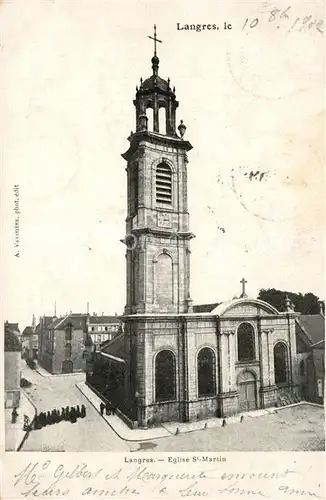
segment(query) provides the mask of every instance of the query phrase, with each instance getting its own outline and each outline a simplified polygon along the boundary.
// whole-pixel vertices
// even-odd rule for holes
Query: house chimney
[[[34,333],[35,331],[36,325],[36,321],[35,316],[33,313],[32,320],[32,329]]]

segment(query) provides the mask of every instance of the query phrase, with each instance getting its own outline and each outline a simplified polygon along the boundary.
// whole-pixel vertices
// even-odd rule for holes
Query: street
[[[79,418],[75,424],[64,421],[32,431],[25,442],[21,451],[64,451],[68,452],[77,451],[116,451],[129,452],[137,447],[137,443],[128,443],[120,439],[94,408],[75,386],[77,382],[85,379],[84,373],[74,375],[45,377],[41,376],[38,372],[27,367],[26,363],[22,359],[22,376],[32,383],[32,387],[24,389],[36,406],[38,413],[57,409],[61,411],[61,407],[82,405],[86,405],[86,415],[85,419]]]
[[[198,452],[237,451],[315,451],[324,450],[324,408],[307,404],[280,409],[274,413],[253,418],[245,415],[243,423],[231,423],[224,427],[217,427],[169,436],[170,437],[137,442],[125,441],[118,436],[89,401],[74,384],[84,380],[85,374],[58,376],[42,376],[35,370],[31,370],[22,360],[22,376],[32,382],[32,386],[25,390],[33,401],[38,411],[49,411],[67,406],[86,405],[86,418],[78,418],[75,424],[65,421],[32,431],[23,445],[22,451],[75,451],[88,452],[119,451],[123,452],[140,451],[179,452],[183,451]]]

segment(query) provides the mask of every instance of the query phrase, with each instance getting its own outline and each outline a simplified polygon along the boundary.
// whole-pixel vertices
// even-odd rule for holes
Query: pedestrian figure
[[[105,407],[106,413],[106,415],[109,415],[107,416],[111,415],[111,407],[110,403],[107,403]]]
[[[224,418],[222,423],[222,427],[225,427],[226,425],[226,419]]]
[[[46,412],[42,412],[42,426],[46,426],[48,423],[47,419],[47,415]]]
[[[74,407],[72,407],[69,414],[69,419],[71,423],[76,423],[77,420],[76,411]]]
[[[46,425],[51,425],[52,421],[50,411],[47,411],[46,416]]]
[[[62,407],[61,410],[61,420],[65,420],[65,408]]]
[[[65,420],[68,421],[69,421],[69,413],[70,411],[69,406],[66,406],[65,413]]]
[[[12,419],[12,423],[15,424],[17,420],[18,414],[16,407],[14,407],[12,411],[12,415],[11,413]]]
[[[40,430],[44,425],[44,413],[42,412],[41,411],[38,417],[39,427]]]
[[[81,418],[85,418],[86,416],[86,408],[84,404],[81,406]]]
[[[103,402],[101,402],[100,405],[100,412],[103,417],[105,406]]]
[[[240,418],[240,423],[242,423],[244,418],[244,417],[242,414]]]
[[[116,411],[116,409],[114,405],[111,405],[111,409],[112,415],[115,415]]]
[[[44,424],[43,419],[43,414],[42,412],[38,415],[37,420],[37,428],[40,429],[42,428]]]
[[[81,415],[81,411],[79,405],[77,405],[76,412],[76,416],[78,419]]]
[[[34,430],[38,430],[40,427],[40,421],[39,419],[40,415],[36,414],[34,420]]]
[[[29,427],[30,421],[29,417],[26,415],[24,415],[24,419],[23,430],[26,431],[27,431]]]

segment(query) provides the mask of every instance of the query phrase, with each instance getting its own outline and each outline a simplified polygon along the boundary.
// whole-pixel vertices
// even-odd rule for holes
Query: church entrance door
[[[64,360],[62,364],[62,373],[72,373],[73,371],[73,362],[70,360]]]
[[[244,371],[239,375],[238,379],[239,401],[239,411],[248,411],[253,410],[257,408],[256,385],[256,378],[253,373],[248,371]]]

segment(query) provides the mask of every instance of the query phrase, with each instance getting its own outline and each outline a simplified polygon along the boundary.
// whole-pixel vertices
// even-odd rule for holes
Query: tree
[[[273,288],[268,289],[261,289],[257,298],[268,303],[275,307],[278,311],[282,312],[286,312],[286,294],[294,305],[294,310],[303,314],[318,314],[320,311],[320,305],[324,301],[320,301],[318,297],[312,293],[308,293],[304,294],[278,290]]]

